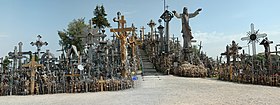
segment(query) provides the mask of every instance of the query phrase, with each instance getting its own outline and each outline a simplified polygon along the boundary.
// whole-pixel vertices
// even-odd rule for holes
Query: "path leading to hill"
[[[155,67],[151,61],[150,61],[148,56],[144,50],[140,49],[139,51],[140,57],[142,60],[143,74],[146,76],[151,75],[149,76],[154,75],[158,75],[159,73],[158,74],[155,68]]]

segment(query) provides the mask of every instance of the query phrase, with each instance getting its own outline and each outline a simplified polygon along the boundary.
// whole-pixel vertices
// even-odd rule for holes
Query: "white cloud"
[[[202,32],[198,31],[193,33],[195,41],[196,39],[197,41],[198,42],[194,44],[199,44],[200,41],[202,41],[202,50],[205,52],[211,57],[216,58],[214,57],[221,55],[219,54],[225,51],[225,49],[226,45],[231,44],[231,43],[233,40],[240,44],[239,45],[243,46],[241,45],[245,42],[241,42],[240,38],[245,36],[244,33],[228,35],[224,33],[219,33],[214,31],[209,33],[205,32]]]
[[[9,36],[5,34],[0,34],[0,38],[7,38]]]

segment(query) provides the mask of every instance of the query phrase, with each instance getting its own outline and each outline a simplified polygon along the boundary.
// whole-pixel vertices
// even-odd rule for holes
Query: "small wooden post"
[[[101,76],[99,81],[98,82],[99,86],[100,84],[100,91],[103,91],[104,89],[104,83],[107,81],[103,80],[103,76]]]

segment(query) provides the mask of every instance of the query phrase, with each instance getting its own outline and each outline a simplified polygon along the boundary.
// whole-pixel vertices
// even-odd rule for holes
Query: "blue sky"
[[[58,44],[59,38],[57,34],[57,30],[62,30],[67,28],[68,23],[75,19],[81,18],[85,17],[85,21],[93,17],[93,11],[97,5],[104,5],[106,11],[112,27],[117,27],[117,24],[112,21],[118,11],[120,11],[125,17],[127,21],[127,26],[131,26],[132,22],[137,27],[145,26],[146,28],[145,32],[149,31],[147,24],[152,18],[156,23],[163,11],[163,0],[0,0],[0,57],[4,56],[14,48],[20,41],[24,43],[23,50],[26,51],[34,51],[37,49],[29,44],[36,40],[36,36],[39,34],[43,36],[43,41],[47,41],[49,45],[42,48],[43,51],[49,48],[51,52],[58,56],[60,53],[55,51],[61,47]],[[233,39],[242,46],[247,45],[247,42],[240,41],[240,38],[246,36],[246,32],[250,31],[250,24],[254,23],[256,29],[260,29],[260,33],[268,33],[268,38],[273,40],[275,42],[270,49],[274,50],[274,45],[280,43],[280,38],[277,36],[280,35],[280,15],[277,13],[280,9],[280,0],[270,0],[268,1],[262,0],[186,0],[166,0],[169,10],[175,10],[181,13],[184,6],[188,7],[190,13],[199,8],[203,9],[197,17],[191,19],[190,22],[194,36],[197,41],[202,41],[203,46],[202,50],[207,52],[210,56],[215,57],[225,50],[226,44],[230,44]],[[173,18],[170,23],[170,34],[173,34],[181,39],[181,23],[180,19]],[[257,52],[263,52],[263,47],[258,45]],[[113,35],[107,30],[106,34],[109,36]]]

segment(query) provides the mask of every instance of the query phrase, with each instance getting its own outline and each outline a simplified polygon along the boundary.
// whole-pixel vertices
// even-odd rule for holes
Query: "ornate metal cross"
[[[260,30],[255,31],[254,29],[254,25],[255,24],[251,23],[251,31],[250,31],[246,34],[249,36],[245,37],[242,37],[241,40],[244,41],[246,40],[250,42],[248,43],[252,43],[252,48],[253,56],[256,55],[256,45],[255,44],[257,40],[258,42],[259,38],[263,38],[267,36],[267,34],[266,33],[260,34],[257,32]]]
[[[42,37],[43,36],[39,35],[36,37],[38,38],[36,42],[32,42],[30,43],[33,47],[34,45],[38,48],[37,49],[38,58],[40,58],[40,51],[42,46],[45,45],[47,46],[49,44],[47,42],[43,42],[40,40]]]

